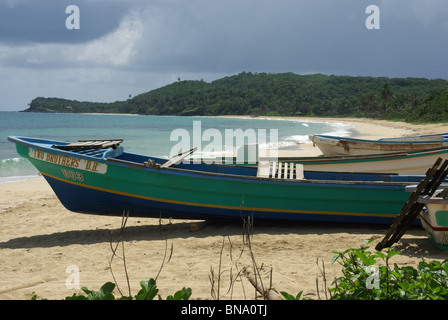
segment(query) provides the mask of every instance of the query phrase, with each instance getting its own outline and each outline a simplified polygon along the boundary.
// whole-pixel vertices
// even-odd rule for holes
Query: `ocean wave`
[[[296,135],[285,138],[285,142],[287,142],[297,144],[306,144],[311,143],[311,142],[308,135]]]
[[[332,123],[326,122],[326,123],[334,128],[335,129],[330,132],[326,133],[321,133],[324,135],[331,135],[338,136],[347,137],[351,135],[355,127],[351,124],[347,123]]]
[[[25,160],[24,158],[16,157],[17,158],[5,159],[0,160],[0,165],[4,165],[10,163],[18,163],[23,160]]]
[[[38,171],[27,159],[23,158],[16,157],[14,158],[4,159],[0,160],[0,183],[28,179],[33,178],[38,176]]]
[[[14,176],[4,177],[0,177],[0,183],[4,183],[20,181],[25,180],[33,179],[39,177],[39,175],[25,175],[23,176]]]
[[[339,123],[323,121],[308,121],[314,123],[321,123],[331,127],[331,131],[320,133],[319,134],[345,137],[349,137],[352,133],[354,129],[353,125],[346,123]],[[279,143],[284,145],[289,143],[292,144],[308,144],[312,143],[310,139],[308,134],[304,135],[301,134],[297,135],[293,135],[285,138]],[[301,124],[305,126],[310,126],[304,122],[308,120],[303,120],[303,124],[301,120]]]

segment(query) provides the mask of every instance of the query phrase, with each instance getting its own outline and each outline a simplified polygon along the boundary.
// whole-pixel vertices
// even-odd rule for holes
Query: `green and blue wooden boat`
[[[122,215],[124,211],[129,211],[130,216],[193,219],[231,219],[251,216],[255,219],[326,221],[390,224],[399,213],[410,195],[405,191],[406,186],[419,183],[424,176],[365,173],[319,172],[301,171],[299,166],[284,167],[275,175],[260,171],[257,167],[186,163],[180,161],[190,153],[168,160],[124,151],[120,141],[92,141],[71,143],[15,136],[7,138],[16,144],[17,152],[32,163],[48,182],[61,202],[67,209],[75,212],[108,215]]]

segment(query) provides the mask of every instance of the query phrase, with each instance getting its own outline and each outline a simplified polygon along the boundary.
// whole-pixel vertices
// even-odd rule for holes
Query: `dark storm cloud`
[[[284,0],[270,1],[231,1],[192,1],[182,5],[175,3],[164,5],[163,10],[158,6],[147,7],[145,20],[149,22],[145,28],[146,41],[142,46],[142,51],[147,51],[147,55],[142,56],[143,61],[151,62],[159,68],[166,67],[180,68],[191,71],[192,68],[200,68],[204,71],[222,72],[229,69],[234,71],[242,69],[289,70],[304,67],[310,69],[318,67],[311,66],[307,67],[308,62],[334,54],[338,54],[341,47],[346,48],[348,44],[364,30],[365,7],[353,2],[342,1],[339,6],[328,0],[320,1],[290,1]],[[322,65],[328,64],[326,59]],[[353,11],[358,14],[353,17]]]
[[[12,0],[2,0],[0,3],[0,42],[7,43],[19,43],[23,42],[46,43],[78,43],[93,40],[111,32],[117,28],[122,18],[127,12],[129,5],[122,1],[93,1],[85,0],[81,1],[63,0],[44,0],[34,1]],[[71,15],[65,11],[69,5],[77,5],[81,11],[82,17],[82,27],[76,32],[71,32],[66,28],[65,21]]]
[[[16,66],[24,65],[33,68],[62,68],[66,65],[82,67],[110,66],[148,72],[233,73],[245,70],[250,71],[343,74],[352,75],[431,76],[442,77],[446,71],[439,65],[445,60],[448,44],[448,24],[442,0],[387,0],[202,0],[109,0],[85,0],[81,1],[61,0],[0,0],[0,42],[13,44],[23,42],[73,45],[87,43],[87,48],[71,47],[69,54],[63,54],[63,48],[23,50],[16,54],[7,55],[4,61]],[[81,29],[69,31],[65,26],[65,9],[70,3],[79,6],[81,14]],[[370,4],[379,5],[381,26],[380,30],[368,30],[364,24],[368,16],[365,11]],[[108,50],[122,59],[114,59],[106,55]]]
[[[139,56],[138,65],[152,70],[165,71],[182,70],[188,72],[196,71],[207,72],[238,72],[244,70],[274,72],[341,72],[343,68],[350,68],[357,63],[367,60],[370,53],[365,51],[365,47],[382,41],[374,31],[368,32],[365,26],[367,1],[304,0],[300,1],[283,0],[271,1],[267,0],[249,1],[214,1],[192,1],[181,5],[177,2],[170,2],[161,8],[156,6],[148,6],[143,15],[146,22],[142,39],[147,40],[139,44],[139,50],[146,53]],[[359,52],[368,53],[360,57]]]
[[[190,2],[182,8],[166,6],[164,11],[166,15],[149,17],[148,21],[157,21],[163,38],[151,37],[141,50],[147,52],[141,65],[151,68],[156,67],[166,71],[179,70],[191,71],[196,70],[214,72],[238,72],[242,70],[276,72],[293,72],[302,73],[319,72],[329,74],[364,75],[402,77],[412,76],[435,77],[447,77],[448,19],[445,2],[437,0],[420,1],[416,0],[400,1],[351,0],[337,1],[332,0],[272,1],[229,1]],[[368,30],[365,24],[369,15],[365,9],[372,4],[377,4],[380,10],[380,30]],[[151,29],[145,28],[145,34],[151,34]]]

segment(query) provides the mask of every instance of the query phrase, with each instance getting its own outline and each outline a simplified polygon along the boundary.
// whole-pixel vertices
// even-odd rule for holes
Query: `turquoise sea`
[[[54,140],[75,142],[80,139],[105,139],[116,138],[125,139],[122,145],[127,151],[149,155],[168,158],[171,150],[179,141],[170,141],[171,133],[177,129],[187,130],[193,137],[193,122],[199,121],[202,132],[208,129],[216,129],[224,135],[226,129],[234,130],[239,129],[245,130],[252,129],[258,132],[259,129],[265,129],[268,136],[265,141],[270,142],[269,133],[276,129],[278,133],[278,146],[283,147],[293,146],[297,143],[308,143],[308,134],[323,134],[348,135],[352,126],[343,123],[311,122],[296,120],[263,119],[251,118],[194,117],[160,116],[120,115],[98,114],[72,114],[5,112],[0,112],[0,183],[30,178],[38,175],[37,171],[29,162],[18,155],[15,148],[15,144],[6,139],[10,135],[44,138]],[[228,150],[227,146],[222,146],[223,150]]]

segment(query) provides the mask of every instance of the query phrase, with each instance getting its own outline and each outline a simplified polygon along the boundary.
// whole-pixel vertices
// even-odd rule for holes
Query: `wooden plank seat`
[[[272,178],[290,180],[304,180],[303,164],[298,163],[294,163],[270,161],[259,161],[258,166],[257,177],[268,178]]]
[[[120,143],[122,143],[124,139],[113,139],[109,140],[80,140],[77,142],[65,145],[54,145],[53,148],[64,150],[73,150],[94,149],[105,149],[110,148],[115,149],[119,147]]]

